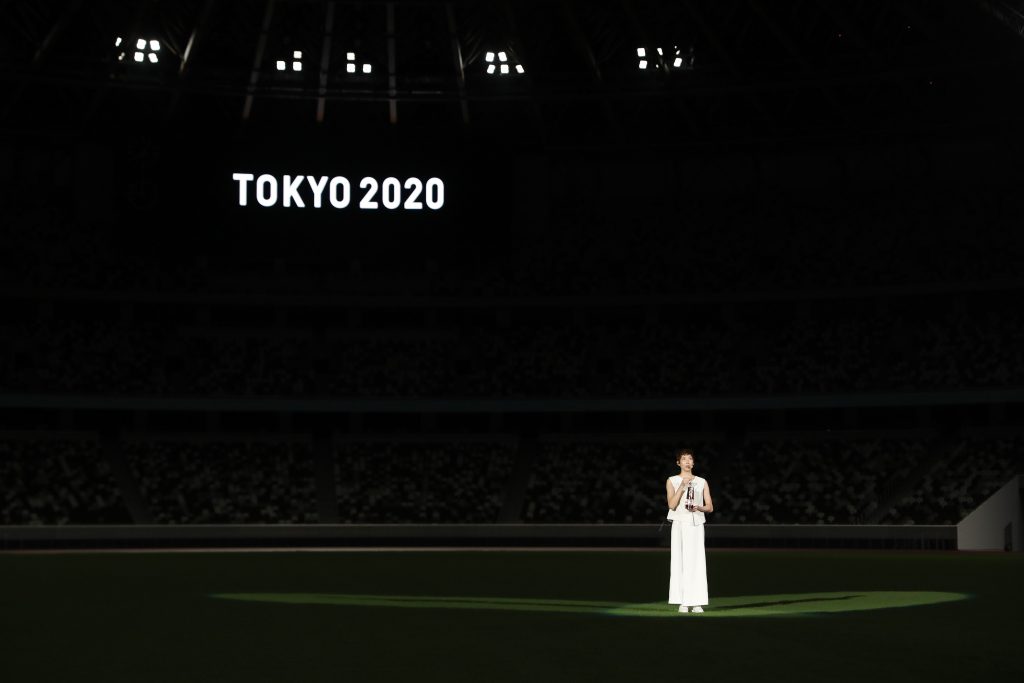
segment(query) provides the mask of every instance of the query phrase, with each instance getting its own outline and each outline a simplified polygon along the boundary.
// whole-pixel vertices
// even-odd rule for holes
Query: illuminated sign
[[[352,206],[353,194],[351,182],[343,176],[325,176],[283,175],[280,179],[272,174],[233,173],[232,178],[238,185],[238,207],[250,206],[250,196],[254,195],[257,205],[265,207],[305,208],[309,206],[317,209],[327,207],[338,209],[346,209]],[[380,181],[367,175],[358,182],[358,203],[352,207],[364,210],[421,210],[425,208],[435,210],[442,208],[445,200],[445,189],[443,181],[438,178],[430,178],[425,181],[411,176],[403,181],[390,176]]]

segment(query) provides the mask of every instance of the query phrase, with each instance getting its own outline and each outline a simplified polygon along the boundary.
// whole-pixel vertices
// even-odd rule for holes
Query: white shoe
[[[691,611],[694,613],[703,613],[704,611],[701,606],[697,605],[699,606],[694,606]]]
[[[683,605],[679,605],[678,612],[683,613],[687,613],[688,611],[688,607]]]

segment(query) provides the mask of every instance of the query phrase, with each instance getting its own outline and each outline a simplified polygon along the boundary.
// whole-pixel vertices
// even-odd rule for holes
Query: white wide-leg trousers
[[[673,519],[671,531],[670,577],[668,603],[690,606],[707,606],[708,596],[704,539],[704,524],[694,525]]]

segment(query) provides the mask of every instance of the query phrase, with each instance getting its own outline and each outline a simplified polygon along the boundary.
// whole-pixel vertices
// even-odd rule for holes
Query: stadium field
[[[1024,630],[1024,558],[1020,554],[929,552],[708,550],[710,603],[705,614],[680,614],[667,603],[668,551],[584,550],[261,551],[0,553],[0,602],[4,650],[0,671],[5,681],[345,681],[422,680],[441,681],[754,680],[781,677],[789,681],[1010,681],[1024,678],[1019,636]]]

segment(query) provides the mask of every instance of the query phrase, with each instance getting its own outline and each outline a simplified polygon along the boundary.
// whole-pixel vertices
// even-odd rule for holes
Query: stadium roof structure
[[[0,0],[0,128],[120,125],[324,127],[360,131],[367,127],[478,128],[552,139],[603,140],[640,136],[656,141],[780,137],[869,126],[991,125],[1016,119],[1024,53],[1024,3],[995,0],[804,0],[781,3],[764,0],[454,0],[348,1],[338,0],[66,0],[60,1]],[[494,54],[505,55],[511,68],[501,77]]]

